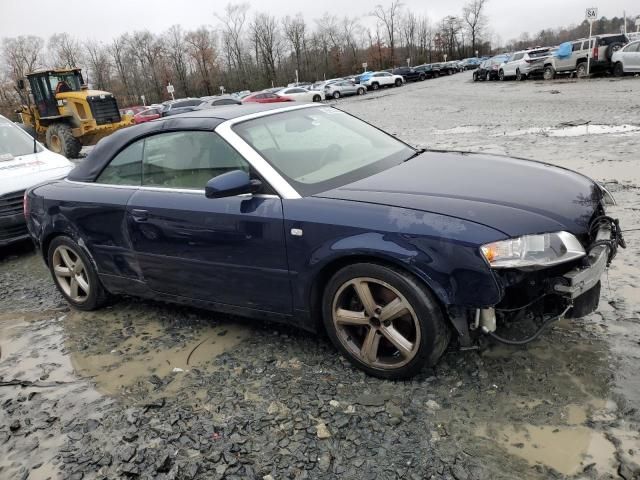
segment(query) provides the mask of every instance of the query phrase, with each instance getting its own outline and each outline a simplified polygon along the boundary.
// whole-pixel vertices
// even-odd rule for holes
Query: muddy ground
[[[0,479],[92,478],[315,479],[445,479],[640,478],[640,350],[639,231],[628,231],[628,249],[621,252],[605,278],[599,312],[581,320],[563,320],[527,349],[490,345],[480,351],[448,352],[436,368],[428,369],[412,381],[393,383],[370,378],[352,368],[334,352],[327,340],[277,325],[258,323],[197,310],[125,298],[99,312],[85,313],[70,310],[60,297],[39,257],[25,244],[0,253]],[[640,228],[640,131],[640,79],[472,84],[469,72],[341,101],[338,106],[394,133],[408,142],[433,148],[487,151],[543,160],[571,167],[606,182],[620,203],[612,211],[627,229]]]

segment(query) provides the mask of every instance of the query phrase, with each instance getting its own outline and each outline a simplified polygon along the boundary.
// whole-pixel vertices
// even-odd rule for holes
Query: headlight
[[[617,203],[614,197],[603,185],[599,184],[598,184],[601,190],[602,194],[602,199],[605,206],[613,206],[617,204]]]
[[[562,232],[529,235],[507,240],[495,242],[481,246],[481,252],[492,268],[515,268],[551,266],[577,259],[585,255],[585,250],[575,236],[570,233],[562,231]]]

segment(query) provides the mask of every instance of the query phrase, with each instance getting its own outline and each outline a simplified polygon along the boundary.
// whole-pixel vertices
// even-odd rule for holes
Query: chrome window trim
[[[310,108],[318,108],[318,105],[312,104],[304,104],[287,107],[247,115],[224,121],[213,130],[217,133],[242,155],[251,165],[278,193],[284,199],[299,199],[303,197],[271,166],[272,165],[238,135],[233,131],[232,127],[237,124],[250,120],[288,111]]]
[[[97,186],[110,188],[131,189],[148,191],[167,192],[176,193],[204,195],[206,190],[202,189],[185,189],[162,187],[135,185],[123,185],[109,184],[94,182],[86,182],[64,179],[66,182],[79,185],[88,186]],[[248,197],[250,196],[260,198],[281,198],[277,195],[273,194],[256,194],[247,193],[243,194],[235,195],[237,197]],[[231,198],[229,197],[220,197],[223,198]]]

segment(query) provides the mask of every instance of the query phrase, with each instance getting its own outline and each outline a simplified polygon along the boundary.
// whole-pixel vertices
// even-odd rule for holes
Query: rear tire
[[[576,77],[579,78],[586,78],[588,77],[587,72],[587,64],[585,62],[579,63],[576,68]]]
[[[520,70],[518,69],[516,72],[516,81],[522,81],[526,80],[526,75],[522,74]]]
[[[499,73],[499,79],[500,81],[504,81],[505,79],[505,75],[503,70],[500,70]]]
[[[354,365],[370,375],[385,379],[401,379],[416,375],[424,366],[436,364],[448,346],[451,334],[438,302],[428,288],[413,276],[399,269],[370,263],[359,263],[345,267],[336,273],[329,281],[323,295],[323,319],[326,330],[334,346]],[[393,303],[396,308],[386,310]],[[387,313],[391,319],[384,320]],[[362,301],[363,297],[371,301]]]
[[[620,77],[624,76],[624,67],[622,63],[623,62],[618,62],[614,65],[613,72],[614,76],[619,77]]]
[[[319,95],[315,95],[312,100],[314,101],[312,102],[320,102],[321,100],[321,96]]]
[[[426,75],[422,74],[419,77],[419,81],[424,81],[426,79]]]
[[[366,92],[364,88],[360,87],[357,91],[357,95],[364,95]]]
[[[488,71],[485,75],[485,81],[490,81],[491,79],[491,75]]]
[[[337,100],[338,99],[342,96],[341,95],[339,91],[335,91],[332,96],[333,96],[333,98]]]
[[[378,82],[373,82],[371,85],[372,90],[374,90],[374,91],[379,89],[379,87],[380,87]]]
[[[69,304],[80,310],[89,311],[99,309],[109,301],[109,295],[102,285],[92,262],[86,253],[74,240],[66,236],[58,236],[52,240],[49,246],[47,256],[49,269],[57,288]]]
[[[474,72],[473,75],[473,81],[476,82],[479,80],[477,72]]]
[[[81,143],[77,138],[73,136],[72,130],[69,125],[62,123],[54,123],[47,128],[46,135],[46,145],[51,151],[72,159],[78,158],[82,147]]]
[[[398,87],[402,86],[403,82],[401,81],[403,80],[397,79],[395,81],[395,86]]]

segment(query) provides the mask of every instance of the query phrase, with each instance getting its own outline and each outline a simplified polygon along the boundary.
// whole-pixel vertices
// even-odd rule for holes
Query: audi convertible
[[[29,230],[64,298],[81,311],[99,309],[114,295],[140,296],[256,318],[279,321],[317,333],[326,332],[337,349],[358,368],[381,378],[406,378],[437,362],[447,348],[472,348],[486,336],[515,346],[535,340],[551,322],[563,317],[582,317],[598,308],[601,276],[624,241],[617,220],[607,216],[606,208],[615,201],[609,192],[588,177],[550,164],[491,155],[419,150],[340,110],[316,104],[286,106],[253,104],[193,112],[125,128],[100,141],[87,158],[65,178],[32,188],[25,193],[25,211]],[[502,327],[528,320],[521,333]]]

